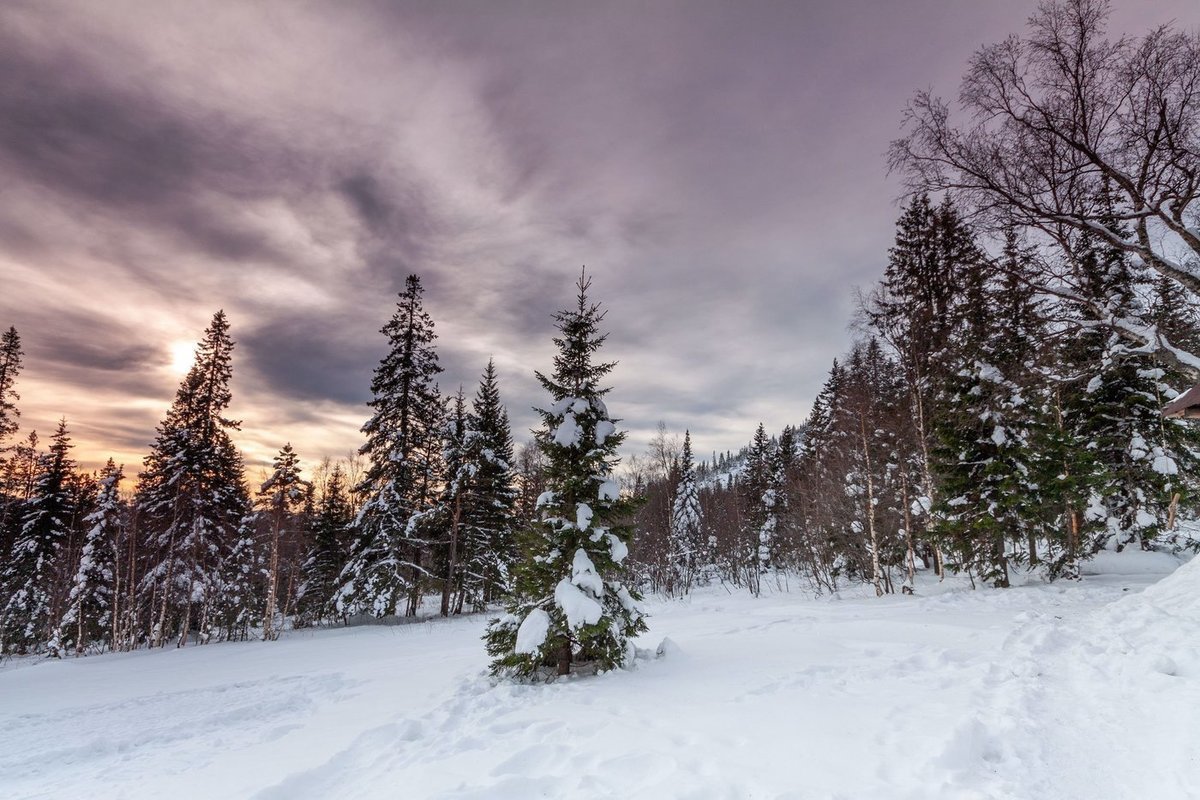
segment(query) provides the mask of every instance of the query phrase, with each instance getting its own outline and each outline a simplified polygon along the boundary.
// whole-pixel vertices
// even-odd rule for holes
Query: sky
[[[554,311],[567,306],[584,264],[608,313],[605,357],[617,360],[609,406],[628,432],[627,452],[643,450],[660,420],[674,433],[690,428],[699,457],[746,444],[760,420],[772,432],[803,421],[830,365],[851,344],[855,287],[869,287],[883,272],[902,188],[886,171],[885,154],[914,90],[930,87],[952,98],[971,52],[1023,29],[1034,0],[878,0],[530,2],[166,2],[9,0],[0,7],[0,326],[18,328],[26,355],[19,383],[22,431],[48,434],[65,415],[85,467],[111,456],[132,469],[139,465],[213,312],[226,310],[235,340],[232,414],[252,475],[290,440],[305,461],[344,456],[360,446],[372,371],[387,348],[380,332],[409,273],[420,275],[438,336],[442,389],[472,392],[488,359],[494,357],[518,442],[527,439],[543,397],[532,371],[550,369]],[[1139,33],[1171,19],[1191,28],[1200,21],[1194,0],[1115,2],[1112,30]]]

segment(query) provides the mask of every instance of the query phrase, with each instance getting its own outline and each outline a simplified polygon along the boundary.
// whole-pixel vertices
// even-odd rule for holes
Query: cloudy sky
[[[164,2],[9,0],[0,8],[0,325],[18,327],[27,361],[20,383],[23,434],[67,416],[82,461],[140,463],[197,338],[217,308],[228,312],[236,340],[233,414],[245,421],[240,439],[253,471],[289,439],[308,462],[357,448],[371,371],[383,353],[382,327],[407,274],[420,274],[438,331],[444,388],[473,387],[489,355],[496,360],[519,440],[534,421],[529,406],[542,400],[531,371],[549,367],[553,312],[572,299],[572,283],[585,263],[608,310],[609,356],[619,360],[610,406],[631,432],[630,450],[641,449],[661,419],[673,430],[691,429],[700,453],[742,445],[760,420],[771,430],[802,421],[831,361],[849,344],[853,289],[878,277],[890,242],[899,186],[885,174],[884,154],[913,89],[931,86],[951,95],[972,50],[1022,28],[1033,0],[825,0],[689,2]],[[1114,27],[1135,32],[1172,19],[1195,25],[1195,0],[1116,3]]]

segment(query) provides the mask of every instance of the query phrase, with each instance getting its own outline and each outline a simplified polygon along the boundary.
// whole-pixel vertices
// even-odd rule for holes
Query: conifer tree
[[[916,443],[921,492],[910,508],[910,525],[918,522],[939,498],[933,454],[941,409],[938,403],[951,376],[948,364],[948,350],[955,325],[951,307],[962,294],[963,276],[975,268],[985,258],[948,195],[936,209],[926,195],[916,196],[898,220],[895,243],[889,252],[889,260],[882,283],[863,308],[868,322],[895,352],[904,381],[908,407],[906,418],[911,429],[903,438]],[[941,553],[934,547],[935,569],[941,574]]]
[[[829,375],[815,399],[805,426],[805,437],[799,456],[799,470],[804,488],[800,512],[803,534],[815,579],[831,591],[835,591],[838,572],[839,552],[838,542],[844,522],[851,514],[841,467],[846,458],[845,431],[839,421],[846,403],[847,377],[845,367],[835,358],[831,367]]]
[[[110,457],[101,473],[95,509],[84,518],[85,534],[77,568],[73,578],[65,612],[60,623],[64,646],[72,645],[77,656],[90,645],[107,641],[109,648],[116,649],[116,626],[120,587],[118,581],[118,549],[122,541],[126,510],[119,494],[123,471]]]
[[[303,620],[310,621],[321,620],[337,614],[333,599],[339,586],[338,581],[347,560],[354,514],[341,464],[335,464],[323,484],[315,511],[311,534],[312,543],[302,567],[302,582],[297,594]]]
[[[843,535],[847,561],[855,572],[871,581],[878,597],[892,591],[889,567],[896,559],[898,524],[895,503],[897,471],[892,456],[896,449],[894,426],[890,424],[898,409],[900,377],[896,374],[896,365],[885,356],[877,339],[873,338],[854,347],[847,365],[845,390],[834,410],[833,428],[840,438],[845,493],[851,500],[847,531]]]
[[[0,564],[6,559],[10,548],[13,531],[12,524],[19,503],[16,476],[17,470],[8,457],[10,446],[6,443],[18,429],[19,409],[15,406],[19,396],[13,389],[20,369],[22,353],[19,336],[15,328],[11,327],[0,338]]]
[[[558,675],[567,675],[575,664],[589,664],[602,672],[627,663],[633,658],[630,637],[646,630],[637,592],[627,585],[626,559],[632,532],[625,522],[632,514],[634,504],[620,495],[618,481],[611,475],[624,434],[618,431],[603,399],[611,389],[601,384],[616,364],[594,360],[607,337],[599,329],[605,313],[587,297],[591,282],[584,273],[579,280],[576,306],[555,315],[559,334],[553,339],[558,350],[551,375],[535,374],[553,402],[539,413],[543,424],[534,436],[546,455],[547,490],[537,499],[541,519],[527,531],[521,560],[516,567],[515,595],[505,616],[489,625],[487,642],[494,672],[530,677],[548,668]]]
[[[70,536],[75,504],[72,488],[75,464],[69,453],[72,446],[65,419],[59,424],[51,440],[50,450],[39,459],[39,469],[30,497],[24,505],[19,532],[8,560],[0,574],[0,602],[0,652],[28,653],[36,651],[50,642],[57,631],[62,612],[62,600],[58,570]]]
[[[775,496],[772,479],[770,441],[760,421],[752,440],[741,485],[746,509],[746,523],[748,538],[752,543],[750,560],[752,565],[748,572],[751,591],[757,595],[761,587],[761,574],[772,568],[777,520],[775,516]]]
[[[1027,341],[1018,321],[1028,312],[1017,299],[1004,297],[992,271],[979,266],[968,274],[964,291],[953,310],[957,324],[949,354],[951,370],[942,399],[943,414],[938,421],[937,469],[944,492],[935,509],[936,527],[944,551],[954,554],[950,567],[970,571],[998,587],[1008,587],[1010,578],[1005,538],[1020,532],[1034,503],[1023,491],[1036,480],[1031,463],[1033,442],[1029,428],[1030,409],[1024,388],[1013,373],[1021,366]],[[1020,298],[1021,286],[1003,286]],[[1008,313],[1017,318],[1002,322]]]
[[[264,641],[278,638],[280,621],[276,619],[278,611],[277,597],[280,577],[280,551],[281,539],[294,531],[296,524],[296,514],[307,498],[310,484],[300,476],[299,458],[288,442],[274,458],[272,475],[262,485],[259,494],[264,504],[270,530],[270,540],[266,576],[266,598],[262,629],[262,637]]]
[[[214,626],[222,639],[243,641],[249,638],[252,627],[263,621],[265,604],[267,568],[258,527],[259,515],[251,511],[240,520],[232,543],[216,568],[213,585],[206,599],[205,612],[199,632],[202,642],[209,640]]]
[[[152,560],[141,583],[142,595],[150,600],[150,646],[163,646],[172,638],[182,647],[192,631],[207,639],[206,618],[220,584],[218,573],[238,535],[239,527],[250,509],[242,459],[229,434],[240,424],[224,416],[230,402],[231,357],[233,345],[225,312],[217,311],[197,348],[195,359],[161,425],[141,475],[136,500],[144,549]]]
[[[708,564],[704,558],[706,545],[690,437],[690,431],[686,431],[679,462],[678,477],[672,507],[668,569],[669,581],[666,588],[669,595],[676,591],[685,594],[689,592],[699,570]]]
[[[437,573],[442,577],[442,592],[440,613],[444,616],[461,612],[464,577],[462,565],[464,511],[474,492],[474,478],[478,463],[473,432],[468,429],[468,422],[465,397],[461,385],[450,403],[444,432],[443,461],[445,480],[437,505],[433,512],[437,517],[436,525],[442,529],[440,556],[437,560]]]
[[[512,567],[517,555],[515,539],[517,492],[513,466],[514,450],[508,414],[500,399],[497,375],[493,361],[489,359],[473,401],[467,424],[471,437],[469,450],[474,464],[472,480],[473,490],[468,497],[468,505],[464,518],[464,596],[475,610],[483,610],[487,604],[505,596],[510,589]]]
[[[416,615],[427,566],[424,562],[430,543],[418,523],[430,509],[440,477],[442,406],[435,379],[441,371],[434,345],[436,337],[432,320],[422,307],[422,289],[418,275],[409,275],[394,314],[382,330],[391,348],[375,371],[371,387],[373,396],[369,404],[375,412],[361,429],[368,439],[359,451],[370,461],[358,491],[366,498],[356,521],[357,538],[343,573],[335,603],[340,614],[368,612],[379,617],[397,613],[402,604],[406,615]]]
[[[1084,327],[1072,352],[1076,368],[1083,376],[1065,402],[1066,426],[1077,440],[1087,442],[1093,456],[1096,473],[1089,521],[1095,525],[1095,547],[1111,545],[1119,550],[1129,545],[1147,549],[1166,527],[1177,493],[1185,506],[1192,501],[1193,484],[1186,479],[1197,468],[1196,433],[1187,426],[1163,420],[1159,411],[1172,391],[1154,356],[1139,348],[1133,348],[1096,318],[1093,308],[1102,308],[1105,316],[1144,321],[1152,316],[1138,289],[1147,283],[1144,266],[1135,266],[1124,252],[1090,234],[1082,236],[1073,256],[1081,292],[1089,301],[1076,310]],[[1112,190],[1104,183],[1095,199],[1106,228],[1122,230]]]
[[[15,327],[11,327],[0,336],[0,464],[2,466],[6,440],[18,430],[18,420],[20,413],[15,402],[21,398],[14,388],[22,363],[22,353],[20,338]]]

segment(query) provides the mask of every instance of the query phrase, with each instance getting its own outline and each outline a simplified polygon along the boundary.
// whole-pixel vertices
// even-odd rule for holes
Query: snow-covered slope
[[[37,663],[11,662],[0,669],[0,797],[497,798],[565,797],[706,798],[1067,798],[1190,797],[1200,778],[1193,747],[1200,696],[1200,561],[1141,591],[1171,566],[1165,557],[1126,553],[1105,560],[1080,586],[1034,585],[1003,591],[964,591],[959,584],[925,584],[916,597],[811,598],[795,591],[754,599],[716,589],[685,602],[655,603],[648,649],[669,635],[666,655],[618,673],[537,686],[496,685],[485,676],[481,617],[403,626],[291,633],[285,640]]]

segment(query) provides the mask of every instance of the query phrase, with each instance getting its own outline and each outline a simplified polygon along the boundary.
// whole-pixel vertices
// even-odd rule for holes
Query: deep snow
[[[1187,798],[1200,791],[1200,559],[1155,582],[1176,563],[1164,555],[1129,553],[1103,557],[1079,586],[1034,584],[1005,591],[967,591],[959,580],[923,583],[915,596],[814,598],[796,590],[755,599],[713,587],[685,601],[650,603],[652,633],[640,642],[648,656],[666,635],[665,656],[639,662],[636,669],[542,685],[497,684],[486,677],[482,617],[399,626],[290,632],[280,642],[227,644],[54,661],[10,661],[0,669],[0,797],[173,798],[703,798]]]

